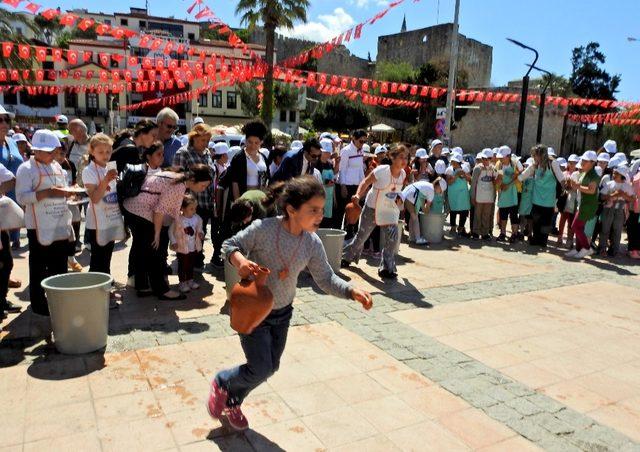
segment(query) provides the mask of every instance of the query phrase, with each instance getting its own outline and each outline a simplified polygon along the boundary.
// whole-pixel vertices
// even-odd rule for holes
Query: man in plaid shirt
[[[211,128],[207,125],[202,123],[197,125],[188,133],[189,140],[188,145],[181,148],[177,151],[174,157],[172,166],[177,169],[182,169],[187,170],[195,164],[204,164],[209,167],[212,176],[212,180],[215,180],[215,169],[214,161],[211,157],[208,147],[212,134]],[[202,218],[203,224],[203,231],[206,237],[207,229],[207,225],[210,221],[213,230],[213,226],[215,207],[215,184],[212,182],[207,189],[200,193],[193,193],[197,201],[197,214]],[[196,264],[196,268],[202,269],[204,266],[204,251],[199,254]]]

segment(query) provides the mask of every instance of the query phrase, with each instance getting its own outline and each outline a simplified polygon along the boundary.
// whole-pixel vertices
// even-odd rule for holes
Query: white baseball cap
[[[370,145],[366,143],[362,145],[362,151],[365,153],[370,153]]]
[[[483,149],[482,153],[484,157],[484,158],[489,159],[493,158],[494,154],[493,150],[489,148],[484,148],[486,149]]]
[[[459,154],[453,154],[451,158],[451,162],[463,163],[463,156]]]
[[[200,117],[197,117],[193,119],[193,126],[195,126],[199,124],[203,124],[205,123],[204,119]]]
[[[460,147],[455,147],[450,151],[454,154],[464,155],[463,154],[463,149]]]
[[[618,152],[613,156],[617,158],[625,162],[628,162],[626,154],[622,152]]]
[[[582,160],[584,160],[596,162],[598,157],[595,151],[591,150],[589,150],[585,152],[584,153],[581,157]]]
[[[556,159],[556,160],[561,167],[566,167],[567,165],[567,160],[564,158],[560,157]]]
[[[471,168],[469,163],[465,161],[465,162],[462,163],[461,167],[465,173],[469,173],[471,172]]]
[[[218,142],[213,145],[213,147],[215,155],[224,155],[229,153],[229,147],[227,143],[225,142]]]
[[[442,192],[446,191],[447,187],[447,183],[445,179],[444,178],[440,178],[438,182]]]
[[[617,166],[613,171],[613,172],[618,173],[624,177],[627,178],[629,174],[629,168],[625,165],[624,164]]]
[[[328,153],[332,153],[333,151],[333,143],[332,139],[328,138],[325,137],[320,140],[321,151],[324,152]]]
[[[16,143],[21,142],[27,142],[28,144],[28,141],[25,135],[21,133],[15,133],[12,137],[12,138]]]
[[[597,161],[600,162],[608,162],[611,160],[611,156],[607,153],[605,152],[601,152],[597,157]]]
[[[298,140],[294,140],[291,144],[291,150],[296,151],[298,151],[303,148],[303,144],[302,141]]]
[[[496,156],[497,155],[499,151],[499,147],[493,147],[495,148],[491,148],[491,150],[494,156]]]
[[[481,160],[485,158],[484,154],[482,153],[484,152],[480,152],[476,154],[476,160]]]
[[[59,139],[53,131],[46,129],[38,129],[34,134],[32,138],[32,149],[37,151],[52,152],[57,148],[62,146]]]
[[[333,139],[333,137],[331,133],[329,132],[325,132],[321,133],[319,138],[321,139],[321,140],[326,138]]]
[[[433,150],[437,145],[441,145],[443,144],[442,141],[438,139],[435,139],[431,141],[430,145],[430,149]]]
[[[425,159],[429,158],[428,157],[428,153],[426,149],[422,148],[421,148],[416,151],[416,158]]]
[[[615,154],[617,151],[617,145],[615,141],[613,140],[607,140],[603,145],[603,147],[607,152],[611,154]]]
[[[451,151],[450,150],[448,147],[443,147],[441,154],[444,156],[449,155]]]
[[[382,144],[375,149],[374,154],[377,155],[381,153],[389,152],[388,151],[386,144]]]
[[[607,167],[610,168],[615,168],[626,163],[626,162],[618,157],[614,156],[608,161]]]
[[[570,162],[579,162],[579,158],[577,154],[571,154],[568,159],[567,161]]]
[[[60,115],[58,116],[57,117],[56,122],[59,124],[68,124],[68,118],[64,115]]]
[[[547,152],[549,156],[551,156],[556,157],[556,153],[554,149],[555,148],[549,147],[548,146]]]
[[[446,163],[442,160],[438,160],[435,164],[435,170],[436,174],[441,175],[446,171]]]
[[[510,156],[512,152],[509,146],[503,145],[498,150],[498,157],[502,158]]]
[[[15,131],[13,129],[9,129],[7,133],[8,138],[9,137],[13,137],[15,135]]]
[[[0,115],[8,115],[11,119],[15,118],[15,114],[6,110],[3,105],[0,105]]]

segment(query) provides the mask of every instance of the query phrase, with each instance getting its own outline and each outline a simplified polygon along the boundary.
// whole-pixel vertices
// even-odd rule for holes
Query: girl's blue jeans
[[[240,341],[247,360],[246,364],[219,372],[215,378],[217,384],[228,392],[228,400],[226,404],[230,407],[240,405],[251,391],[265,381],[278,370],[281,357],[284,351],[290,322],[294,308],[290,305],[280,309],[273,310],[265,320],[249,335],[240,334]]]

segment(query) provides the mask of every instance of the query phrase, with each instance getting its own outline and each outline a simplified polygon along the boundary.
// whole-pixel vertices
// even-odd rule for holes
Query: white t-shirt
[[[416,201],[419,193],[429,202],[433,201],[435,193],[433,184],[425,180],[421,180],[409,185],[402,191],[401,196],[404,201],[408,200],[414,205]]]
[[[9,181],[15,178],[14,174],[9,171],[4,165],[0,163],[0,183],[8,182]]]
[[[635,194],[632,185],[628,182],[617,183],[615,180],[611,180],[602,187],[600,194],[603,195],[609,195],[615,191],[619,191],[631,196]],[[605,205],[605,207],[624,208],[626,201],[622,199],[617,199],[615,200],[608,200]]]
[[[88,184],[96,186],[100,183],[100,181],[106,177],[107,172],[107,168],[99,166],[93,162],[83,169],[82,178],[84,185]],[[87,212],[85,220],[86,222],[85,228],[95,230],[96,228],[94,215],[89,212]],[[109,186],[109,190],[113,190],[115,187],[116,181],[112,181]]]
[[[187,248],[189,252],[196,252],[196,236],[199,232],[197,229],[198,219],[195,215],[189,218],[183,216],[179,217],[183,227],[185,237],[186,237]]]
[[[257,164],[253,161],[251,157],[247,156],[247,187],[258,187],[260,184],[260,178],[259,173],[264,173],[268,170],[261,154],[259,154],[260,158],[259,162]]]
[[[162,171],[162,168],[159,167],[155,169],[148,168],[147,171],[147,176],[149,176],[153,175]],[[83,180],[84,182],[84,179]]]
[[[402,170],[400,176],[393,178],[391,174],[391,170],[389,165],[382,165],[373,170],[373,173],[376,179],[372,186],[372,188],[367,194],[365,202],[368,207],[375,208],[376,198],[376,194],[374,189],[381,190],[387,188],[391,183],[395,184],[396,190],[400,196],[405,176],[404,170]]]

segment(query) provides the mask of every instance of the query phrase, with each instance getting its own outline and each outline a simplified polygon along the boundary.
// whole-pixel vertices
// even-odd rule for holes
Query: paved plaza
[[[66,357],[55,352],[47,323],[32,317],[26,303],[28,288],[10,292],[10,300],[21,304],[26,310],[3,321],[0,336],[0,450],[231,450],[452,451],[463,450],[508,451],[550,450],[621,451],[640,450],[640,271],[631,260],[594,258],[572,263],[561,258],[563,251],[555,248],[539,253],[528,247],[450,240],[426,250],[401,245],[398,282],[382,284],[377,277],[373,259],[343,272],[345,277],[374,292],[374,309],[365,313],[358,304],[322,294],[309,278],[301,277],[287,346],[279,372],[251,394],[243,406],[251,430],[237,434],[209,418],[204,405],[210,379],[218,369],[240,363],[243,357],[237,337],[230,328],[224,307],[225,291],[221,276],[204,275],[202,287],[185,301],[171,302],[135,298],[135,294],[121,287],[121,308],[111,312],[109,342],[105,353]],[[114,258],[113,273],[119,282],[125,282],[128,247],[119,246]],[[17,253],[14,275],[27,282],[27,251]],[[79,259],[87,264],[86,250]]]

